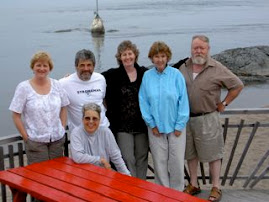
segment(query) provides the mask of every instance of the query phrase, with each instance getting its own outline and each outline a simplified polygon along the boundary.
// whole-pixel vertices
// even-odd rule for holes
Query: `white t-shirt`
[[[82,123],[82,108],[84,104],[92,102],[99,105],[101,108],[101,117],[100,126],[109,127],[109,122],[105,114],[106,113],[106,109],[103,104],[103,100],[105,96],[106,90],[106,82],[104,76],[99,73],[93,72],[92,76],[91,76],[90,80],[86,81],[81,80],[76,73],[74,73],[67,77],[60,79],[60,82],[67,93],[71,104],[67,107],[68,113],[68,124],[70,131],[71,131]]]
[[[24,125],[29,139],[33,141],[40,142],[52,142],[56,141],[60,139],[64,136],[65,129],[62,125],[60,118],[60,112],[61,108],[68,105],[69,101],[66,93],[57,80],[50,79],[51,83],[51,88],[49,93],[45,95],[38,94],[32,87],[29,80],[24,81],[18,84],[13,98],[9,108],[11,111],[22,114]]]

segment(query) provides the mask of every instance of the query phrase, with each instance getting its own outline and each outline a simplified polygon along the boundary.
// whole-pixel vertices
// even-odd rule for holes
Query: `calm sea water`
[[[8,107],[13,95],[16,85],[21,81],[31,77],[32,73],[29,67],[29,61],[34,52],[38,50],[45,50],[51,53],[55,67],[50,77],[58,79],[67,73],[74,72],[74,55],[80,49],[85,48],[93,50],[97,59],[96,71],[101,72],[109,68],[117,66],[115,58],[116,48],[121,41],[128,39],[136,43],[140,50],[139,63],[145,65],[151,64],[147,57],[148,49],[155,40],[163,40],[170,46],[173,52],[172,63],[180,59],[189,56],[191,36],[200,33],[208,35],[211,40],[211,54],[218,53],[226,49],[258,45],[269,45],[269,0],[225,0],[221,1],[211,0],[122,0],[99,0],[99,13],[104,21],[106,32],[105,36],[101,38],[92,37],[89,31],[90,25],[94,17],[93,13],[96,8],[96,0],[71,0],[67,1],[59,0],[48,1],[42,0],[2,0],[0,8],[0,83],[0,115],[1,119],[0,124],[1,131],[0,136],[4,136],[17,133],[12,121]],[[269,104],[268,97],[268,84],[246,87],[240,97],[229,107],[259,107]]]

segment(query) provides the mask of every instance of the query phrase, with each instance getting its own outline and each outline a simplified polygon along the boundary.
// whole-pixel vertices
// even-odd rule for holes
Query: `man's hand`
[[[175,130],[174,133],[176,137],[179,137],[181,135],[181,131]]]
[[[226,106],[221,102],[219,104],[218,102],[217,111],[219,112],[223,112],[224,111]]]

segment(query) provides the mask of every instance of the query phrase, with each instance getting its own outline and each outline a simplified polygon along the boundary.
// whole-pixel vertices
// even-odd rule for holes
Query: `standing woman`
[[[163,42],[157,41],[151,47],[148,56],[154,65],[154,67],[145,73],[142,82],[139,93],[140,108],[144,119],[148,127],[149,142],[153,160],[155,172],[155,183],[181,191],[184,189],[184,158],[186,139],[185,127],[189,117],[189,108],[186,87],[184,78],[180,72],[167,64],[170,60],[172,55],[170,48]]]
[[[148,164],[148,150],[149,148],[148,143],[147,128],[142,118],[139,106],[138,95],[139,90],[144,72],[148,69],[144,67],[140,67],[137,63],[139,52],[135,44],[128,40],[119,43],[117,52],[115,56],[120,67],[110,69],[102,74],[106,77],[107,87],[105,100],[107,107],[107,116],[110,122],[111,129],[115,136],[123,157],[132,176],[137,177],[142,179],[146,179],[147,168]]]
[[[48,76],[53,67],[52,61],[48,53],[40,51],[34,54],[31,60],[30,65],[34,75],[31,79],[21,82],[17,87],[9,109],[13,112],[12,115],[14,123],[21,135],[25,143],[26,153],[28,161],[28,164],[30,164],[47,160],[54,158],[63,156],[63,151],[65,139],[65,130],[67,115],[65,105],[66,107],[69,103],[68,97],[58,81],[50,78]]]

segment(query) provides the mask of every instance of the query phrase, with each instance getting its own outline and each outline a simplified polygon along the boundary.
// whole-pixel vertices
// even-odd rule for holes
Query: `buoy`
[[[96,11],[94,12],[94,16],[95,15],[91,25],[90,31],[91,29],[91,33],[96,34],[104,34],[105,32],[104,24],[102,19],[101,18],[98,13],[98,0],[96,0]]]

